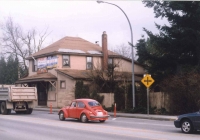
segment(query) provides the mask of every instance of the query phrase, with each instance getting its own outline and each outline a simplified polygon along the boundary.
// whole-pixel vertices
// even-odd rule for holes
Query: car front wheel
[[[66,120],[65,119],[63,111],[62,110],[59,114],[59,119],[62,121]]]
[[[184,120],[181,125],[181,129],[183,133],[190,133],[194,130],[193,129],[191,121],[187,120]]]

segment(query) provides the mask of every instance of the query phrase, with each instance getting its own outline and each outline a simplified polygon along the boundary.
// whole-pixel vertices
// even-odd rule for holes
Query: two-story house
[[[38,106],[48,106],[51,102],[53,107],[61,107],[70,103],[75,97],[74,89],[76,81],[79,80],[87,81],[89,77],[88,78],[88,73],[95,70],[95,68],[106,70],[109,64],[118,63],[118,67],[114,70],[120,74],[124,73],[129,75],[131,81],[132,69],[132,60],[123,56],[108,50],[107,47],[107,36],[106,32],[103,32],[102,37],[102,48],[97,44],[92,43],[78,37],[65,37],[50,45],[28,57],[27,60],[29,60],[29,74],[27,77],[17,80],[16,84],[23,86],[36,86],[38,91]],[[141,80],[144,70],[142,66],[135,62],[134,65],[134,70],[135,80]]]

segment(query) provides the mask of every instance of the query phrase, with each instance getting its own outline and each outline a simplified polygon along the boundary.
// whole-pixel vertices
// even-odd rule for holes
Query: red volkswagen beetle
[[[100,104],[100,103],[95,100],[91,99],[74,99],[70,105],[70,106],[63,107],[63,108],[59,110],[58,114],[61,121],[65,120],[65,118],[72,118],[79,119],[80,121],[85,123],[86,122],[89,120],[93,121],[96,120],[100,121],[101,122],[105,122],[105,120],[107,120],[109,116],[107,112],[107,111],[104,110]]]

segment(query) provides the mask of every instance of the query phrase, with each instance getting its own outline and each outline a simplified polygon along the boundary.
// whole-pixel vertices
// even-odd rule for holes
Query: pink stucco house
[[[53,107],[61,107],[70,103],[75,97],[74,92],[75,84],[77,80],[83,80],[87,81],[88,78],[87,73],[93,71],[97,68],[102,70],[106,70],[109,64],[114,64],[112,63],[118,62],[118,67],[115,69],[118,74],[127,74],[132,75],[132,63],[131,59],[125,57],[118,54],[107,49],[107,36],[106,32],[103,32],[102,37],[102,47],[97,44],[92,43],[88,41],[78,37],[65,37],[50,45],[28,57],[27,59],[29,62],[29,75],[26,77],[18,80],[16,83],[19,86],[36,86],[38,91],[38,99],[37,106],[47,106],[51,103]],[[144,72],[143,67],[136,62],[134,64],[134,73],[136,81],[140,81]]]

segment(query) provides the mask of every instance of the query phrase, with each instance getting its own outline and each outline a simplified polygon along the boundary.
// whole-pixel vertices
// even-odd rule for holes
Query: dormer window
[[[92,70],[93,68],[93,63],[92,65],[93,62],[92,57],[86,57],[86,69],[88,70]]]
[[[70,66],[70,59],[69,55],[63,55],[63,66]]]

